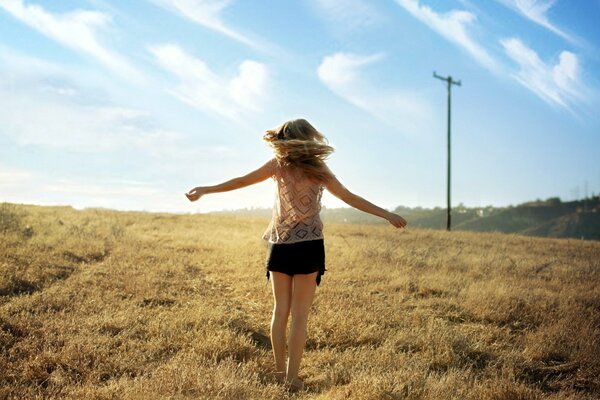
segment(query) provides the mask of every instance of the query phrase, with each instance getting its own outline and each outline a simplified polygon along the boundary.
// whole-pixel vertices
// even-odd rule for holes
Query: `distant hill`
[[[516,206],[500,207],[467,207],[460,205],[452,209],[452,229],[456,230],[515,233],[532,236],[538,236],[560,238],[571,238],[600,240],[600,195],[583,200],[564,202],[557,197],[524,203]],[[399,206],[394,211],[406,218],[411,226],[423,227],[434,229],[446,229],[446,209],[437,207],[432,209],[418,207],[414,208]],[[351,208],[323,208],[321,215],[325,222],[383,224],[387,223],[376,217]],[[252,208],[246,209],[225,211],[216,213],[232,214],[258,217],[267,219],[271,217],[272,210],[267,208]]]
[[[550,220],[546,223],[522,231],[523,234],[534,236],[555,237],[567,237],[600,240],[600,212],[582,212],[570,214]]]
[[[539,236],[561,238],[575,238],[600,240],[600,197],[585,200],[568,202],[562,202],[556,198],[522,204],[514,207],[500,208],[473,209],[459,208],[453,214],[453,228],[457,230],[515,233],[533,236]],[[457,214],[463,218],[454,218]]]

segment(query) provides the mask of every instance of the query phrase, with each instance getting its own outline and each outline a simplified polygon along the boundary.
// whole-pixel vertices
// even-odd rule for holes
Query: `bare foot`
[[[278,372],[274,372],[275,380],[276,380],[278,384],[284,384],[286,379],[286,372],[284,371],[276,371]]]
[[[304,385],[303,381],[296,377],[290,380],[286,379],[285,383],[286,383],[287,390],[290,392],[296,392],[300,391],[304,389]]]

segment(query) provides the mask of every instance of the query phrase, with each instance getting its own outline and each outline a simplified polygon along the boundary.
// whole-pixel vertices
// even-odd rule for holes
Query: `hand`
[[[196,201],[197,200],[203,195],[205,194],[203,188],[201,187],[196,187],[185,194],[188,199],[192,202]]]
[[[405,219],[398,215],[390,212],[386,218],[389,222],[397,228],[402,228],[406,227],[407,223]]]

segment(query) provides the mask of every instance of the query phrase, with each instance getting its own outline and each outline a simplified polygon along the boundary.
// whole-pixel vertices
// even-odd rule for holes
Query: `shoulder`
[[[268,172],[271,177],[275,175],[277,172],[279,168],[279,162],[274,156],[273,158],[267,161],[263,166]]]
[[[322,182],[324,186],[327,186],[332,183],[332,182],[337,180],[336,176],[326,163],[324,161],[323,166],[323,171],[325,172],[325,176]]]

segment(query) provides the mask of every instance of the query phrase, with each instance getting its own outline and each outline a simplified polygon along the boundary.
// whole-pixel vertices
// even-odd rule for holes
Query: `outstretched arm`
[[[400,216],[377,206],[361,197],[351,192],[341,184],[335,176],[333,176],[326,182],[325,186],[328,190],[331,193],[349,205],[360,210],[387,220],[393,225],[398,228],[407,226],[407,221]]]
[[[202,196],[206,194],[224,192],[235,190],[263,181],[272,176],[274,169],[274,159],[272,159],[259,168],[243,176],[232,179],[217,185],[200,187],[196,187],[186,193],[186,197],[192,202],[197,200]]]

